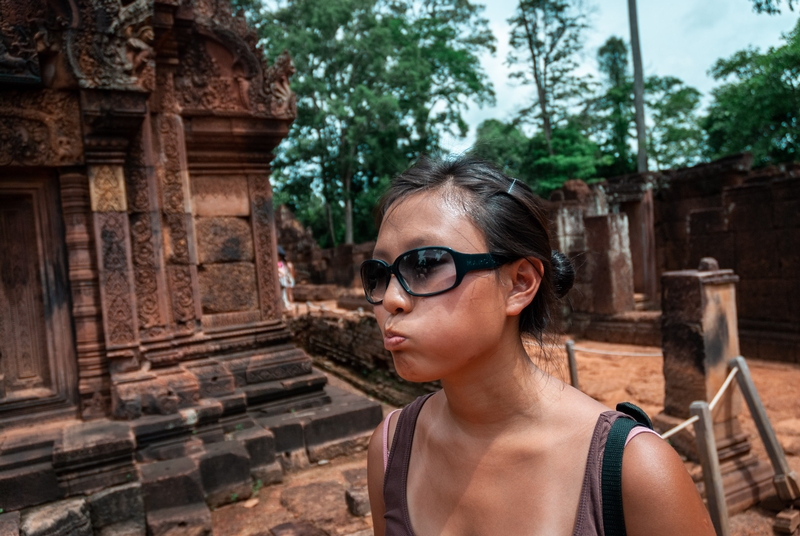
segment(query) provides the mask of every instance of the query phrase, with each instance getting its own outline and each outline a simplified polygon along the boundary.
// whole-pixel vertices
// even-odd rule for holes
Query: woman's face
[[[507,317],[505,306],[506,288],[494,269],[468,272],[459,286],[443,294],[427,297],[414,297],[405,292],[396,277],[392,277],[382,303],[374,308],[385,346],[392,353],[397,373],[406,380],[420,382],[442,379],[464,367],[473,360],[490,356],[495,351]],[[373,256],[390,264],[401,254],[411,249],[427,246],[444,246],[463,253],[488,253],[484,236],[458,204],[449,202],[439,193],[416,194],[391,206],[383,220]]]

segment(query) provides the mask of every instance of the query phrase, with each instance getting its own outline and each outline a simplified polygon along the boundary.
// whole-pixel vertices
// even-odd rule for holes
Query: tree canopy
[[[784,37],[784,46],[772,47],[763,53],[756,49],[748,49],[737,52],[729,58],[718,60],[710,71],[714,78],[724,83],[712,91],[713,100],[703,125],[708,133],[707,154],[711,159],[743,151],[752,151],[755,165],[766,165],[797,160],[800,147],[800,22],[794,30]]]
[[[389,177],[403,170],[418,154],[439,152],[443,132],[463,136],[469,129],[462,115],[468,102],[491,103],[495,95],[477,56],[483,51],[494,51],[494,39],[480,15],[482,8],[468,0],[288,0],[269,7],[251,6],[249,12],[265,42],[267,56],[274,57],[285,49],[290,50],[298,73],[291,82],[298,99],[298,116],[285,143],[279,148],[275,164],[276,198],[297,211],[300,206],[314,229],[326,229],[320,237],[325,245],[365,240],[375,235],[368,209],[355,199],[374,198]]]

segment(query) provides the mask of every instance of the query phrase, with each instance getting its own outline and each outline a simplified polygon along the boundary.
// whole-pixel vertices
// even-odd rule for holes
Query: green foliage
[[[741,50],[727,59],[719,59],[710,71],[714,78],[725,82],[712,91],[713,100],[703,124],[708,134],[707,153],[711,159],[743,151],[751,151],[754,155],[754,164],[760,166],[797,160],[800,138],[800,22],[791,33],[785,36],[785,45],[776,48],[772,47],[763,53],[756,49]]]
[[[782,0],[752,0],[754,11],[761,13],[766,13],[771,15],[782,13],[779,6],[782,4]],[[800,1],[796,0],[786,0],[787,5],[791,11],[794,11],[794,5],[800,5]]]
[[[701,93],[696,89],[686,85],[680,80],[674,77],[660,77],[654,76],[648,78],[645,85],[645,102],[653,124],[648,129],[648,153],[650,160],[654,162],[657,169],[667,169],[690,166],[698,163],[702,159],[704,134],[700,124],[700,119],[698,115]]]
[[[553,151],[551,156],[543,132],[539,131],[529,138],[513,123],[504,123],[497,120],[487,120],[477,128],[477,139],[473,153],[497,164],[509,175],[525,181],[539,194],[544,197],[570,179],[589,179],[596,176],[598,166],[605,164],[610,159],[599,156],[598,147],[585,136],[574,122],[570,121],[563,127],[558,127],[552,131],[551,143]]]
[[[482,104],[493,102],[493,91],[480,65],[479,54],[485,50],[494,51],[494,39],[480,15],[482,7],[465,0],[285,0],[269,8],[254,7],[257,0],[243,0],[264,41],[269,59],[288,49],[294,60],[297,72],[291,84],[298,98],[298,116],[285,143],[278,149],[275,165],[276,200],[286,202],[304,224],[309,225],[324,245],[375,238],[369,204],[385,189],[388,180],[421,154],[436,152],[443,133],[464,136],[469,129],[462,115],[469,100]],[[353,228],[345,224],[352,215]]]
[[[635,154],[633,150],[635,137],[635,116],[632,78],[630,74],[627,45],[620,37],[610,37],[598,52],[599,69],[604,76],[602,93],[592,100],[582,120],[585,131],[597,142],[608,164],[597,167],[601,176],[612,176],[633,173],[636,169]],[[656,169],[665,169],[696,164],[702,158],[704,134],[701,128],[698,113],[701,93],[674,77],[650,76],[645,81],[645,95],[646,110],[650,120],[647,125],[649,158]]]
[[[588,26],[586,11],[581,0],[519,0],[514,16],[508,20],[511,27],[510,41],[511,51],[507,58],[507,64],[519,66],[519,70],[512,73],[510,77],[518,79],[524,84],[535,85],[536,91],[532,104],[520,112],[519,116],[521,120],[541,125],[549,151],[553,153],[550,140],[552,129],[565,124],[569,117],[571,106],[590,89],[588,79],[575,76],[574,72],[578,65],[578,55],[582,48],[582,33]]]

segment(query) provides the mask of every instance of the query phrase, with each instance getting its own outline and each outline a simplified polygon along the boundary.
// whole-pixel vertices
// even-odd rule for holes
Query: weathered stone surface
[[[252,310],[258,307],[258,294],[256,284],[256,273],[254,264],[245,262],[238,262],[203,266],[198,269],[198,276],[202,298],[203,312],[207,314]]]
[[[250,458],[246,449],[237,441],[225,441],[206,445],[206,451],[197,457],[198,466],[207,504],[212,507],[216,507],[232,502],[249,498],[252,491],[252,482],[250,472]]]
[[[0,536],[19,536],[20,515],[19,511],[0,514]]]
[[[147,516],[147,527],[149,536],[212,536],[211,512],[204,503],[185,505],[185,506],[148,511]]]
[[[196,363],[186,363],[185,369],[195,376],[199,385],[199,398],[222,397],[234,394],[235,390],[235,384],[233,376],[230,373],[222,364],[215,360],[203,360]]]
[[[89,496],[87,500],[91,516],[92,526],[95,531],[102,531],[109,534],[138,534],[143,536],[146,531],[144,504],[140,483],[136,482],[130,484],[109,488]]]
[[[87,505],[85,499],[70,499],[54,503],[24,511],[21,516],[20,536],[59,536],[63,535],[76,536],[92,536],[92,527]]]
[[[207,176],[198,176],[191,179],[194,209],[197,216],[250,216],[250,203],[247,178],[240,176],[227,176],[223,177]]]
[[[283,478],[284,470],[283,466],[279,460],[275,460],[273,463],[251,467],[251,476],[254,483],[264,486],[282,482]]]
[[[352,515],[362,517],[368,515],[371,510],[369,500],[368,492],[366,487],[352,487],[347,490],[345,495],[347,504],[348,510]]]
[[[630,250],[627,218],[625,214],[611,214],[585,218],[587,255],[593,257],[593,268],[591,276],[593,284],[604,290],[595,293],[591,312],[609,315],[633,310],[635,305],[634,299],[633,272]]]
[[[200,386],[196,377],[185,370],[172,368],[159,374],[145,373],[135,373],[116,383],[112,390],[112,407],[114,416],[121,419],[136,419],[144,415],[167,415],[177,413],[179,409],[196,405],[199,401]]]
[[[65,498],[64,490],[59,486],[55,471],[50,463],[38,463],[0,472],[0,502],[5,510],[15,510]]]
[[[310,524],[305,522],[291,522],[278,525],[270,529],[270,534],[274,536],[328,536],[329,533]]]
[[[253,242],[252,238],[253,230],[248,220],[244,218],[228,217],[216,217],[214,218],[198,218],[196,222],[196,230],[197,234],[199,263],[204,265],[214,263],[241,261],[253,261],[254,257]]]
[[[156,510],[182,507],[188,505],[201,504],[205,506],[203,489],[201,484],[199,471],[196,462],[190,458],[186,457],[172,460],[139,465],[145,509],[148,514]]]
[[[253,467],[272,464],[276,459],[275,454],[276,450],[275,443],[275,436],[271,431],[260,426],[255,426],[244,430],[237,431],[232,434],[232,438],[243,445],[247,450],[252,468]]]

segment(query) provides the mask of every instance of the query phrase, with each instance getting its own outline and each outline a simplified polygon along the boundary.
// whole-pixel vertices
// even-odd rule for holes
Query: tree
[[[800,22],[790,34],[784,36],[785,44],[779,47],[771,47],[764,54],[757,49],[742,50],[727,59],[719,59],[710,71],[714,78],[725,82],[712,91],[713,100],[703,124],[708,136],[707,145],[707,155],[712,159],[743,151],[752,151],[755,165],[761,166],[797,160],[800,148]]]
[[[527,183],[539,194],[546,197],[553,190],[558,188],[568,179],[589,179],[596,176],[597,168],[604,162],[599,159],[598,147],[582,134],[577,124],[570,120],[565,125],[552,130],[551,145],[554,154],[551,154],[542,131],[539,131],[529,139],[516,124],[491,119],[483,122],[477,129],[477,138],[473,151],[478,156],[493,162],[502,168],[506,173]]]
[[[759,13],[766,13],[771,15],[782,13],[779,6],[782,4],[782,0],[753,0],[753,6],[755,11]],[[793,12],[795,4],[800,4],[800,0],[786,0],[788,8]]]
[[[642,173],[647,171],[646,136],[646,131],[644,105],[644,79],[639,40],[638,19],[636,5],[636,0],[628,0],[631,41],[631,48],[633,57],[634,73],[634,99],[635,117],[637,136],[637,172]]]
[[[554,155],[552,136],[554,127],[565,122],[569,114],[570,105],[577,94],[586,93],[587,84],[573,74],[577,64],[576,57],[582,47],[582,31],[588,27],[586,12],[580,0],[519,0],[514,16],[507,21],[511,24],[510,44],[512,49],[507,58],[508,65],[519,65],[521,69],[511,74],[512,78],[520,79],[522,83],[536,85],[535,103],[521,112],[521,117],[535,116],[540,121],[548,154]],[[538,114],[533,113],[538,107]]]
[[[266,54],[272,58],[285,49],[291,52],[297,71],[291,85],[298,97],[298,115],[287,140],[279,148],[275,162],[275,181],[279,196],[295,210],[304,204],[318,208],[320,199],[324,210],[298,213],[325,220],[327,232],[323,242],[333,246],[342,239],[348,243],[368,239],[371,228],[355,229],[357,223],[369,220],[357,215],[360,195],[375,198],[386,178],[395,175],[420,153],[437,151],[442,132],[464,135],[468,129],[462,115],[470,99],[481,103],[492,102],[493,92],[477,56],[484,50],[493,51],[493,38],[480,14],[480,8],[467,0],[325,0],[283,0],[268,8],[250,9],[249,13],[265,42]],[[314,228],[320,227],[318,222],[303,221]]]
[[[658,170],[691,166],[702,160],[704,134],[700,124],[699,111],[701,94],[696,88],[685,85],[679,78],[650,76],[645,86],[646,103],[650,114],[651,124],[648,130],[648,148],[649,156]]]
[[[598,67],[603,76],[604,91],[590,103],[589,117],[584,120],[584,127],[598,143],[604,155],[610,157],[608,165],[599,167],[598,171],[605,176],[620,175],[636,171],[632,149],[634,137],[634,104],[633,87],[628,60],[628,47],[621,38],[612,36],[598,51]],[[649,76],[644,82],[644,95],[649,117],[647,142],[651,158],[658,169],[696,164],[702,157],[702,144],[704,135],[699,123],[698,113],[700,92],[674,77]]]
[[[627,45],[620,37],[611,36],[598,51],[598,67],[604,79],[605,92],[592,103],[596,114],[595,123],[595,132],[602,152],[611,157],[611,164],[601,169],[606,174],[612,176],[630,173],[635,169],[632,161],[630,141],[634,117],[632,94],[633,86],[629,70]]]

